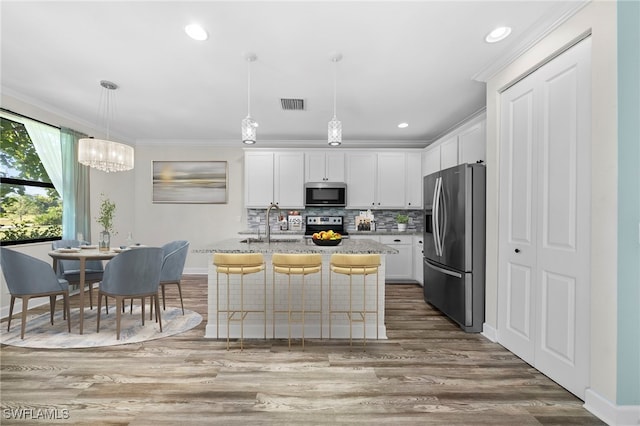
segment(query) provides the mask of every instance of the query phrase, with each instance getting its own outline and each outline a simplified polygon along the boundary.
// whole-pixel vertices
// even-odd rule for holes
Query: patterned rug
[[[162,321],[163,331],[160,332],[159,325],[154,320],[149,320],[149,311],[147,305],[145,313],[145,325],[142,327],[140,306],[134,306],[133,313],[129,314],[129,306],[122,315],[120,340],[116,340],[116,323],[115,306],[111,305],[109,309],[109,315],[105,314],[103,306],[100,321],[100,333],[96,332],[96,315],[97,309],[85,309],[84,316],[84,333],[79,335],[79,309],[71,309],[71,333],[68,332],[66,320],[63,320],[61,309],[57,309],[54,318],[54,325],[50,324],[50,314],[28,315],[27,320],[24,341],[20,337],[21,320],[18,316],[13,318],[10,332],[6,331],[6,321],[2,323],[0,338],[0,343],[13,346],[36,348],[52,348],[56,349],[98,347],[135,343],[162,338],[182,333],[195,327],[201,323],[202,315],[186,309],[183,316],[180,308],[170,307],[162,311]]]

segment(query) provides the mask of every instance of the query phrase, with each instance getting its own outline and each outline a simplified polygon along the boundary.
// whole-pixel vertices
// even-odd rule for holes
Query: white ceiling
[[[337,65],[337,116],[343,123],[343,146],[424,146],[457,123],[484,108],[485,101],[484,83],[478,80],[492,72],[583,5],[585,1],[342,1],[338,2],[300,1],[277,2],[267,1],[181,1],[41,2],[4,0],[1,5],[2,92],[85,124],[101,134],[106,130],[99,122],[100,80],[110,80],[121,86],[115,93],[115,115],[110,124],[112,137],[131,143],[153,140],[199,140],[223,144],[240,143],[240,123],[247,113],[247,64],[243,55],[251,51],[259,57],[251,66],[251,115],[259,123],[258,146],[326,146],[327,122],[332,118],[334,65],[330,60],[331,52],[340,52],[344,57]],[[512,36],[501,43],[488,44],[483,41],[486,34],[500,24],[513,27]],[[192,21],[203,25],[211,36],[206,42],[196,42],[186,37],[183,27]],[[281,97],[304,98],[306,111],[283,111],[280,106]],[[399,122],[409,122],[407,129],[396,128]]]

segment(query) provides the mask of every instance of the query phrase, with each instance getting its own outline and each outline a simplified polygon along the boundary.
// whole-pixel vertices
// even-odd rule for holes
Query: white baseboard
[[[492,326],[486,323],[483,323],[483,330],[481,334],[491,341],[495,343],[498,342],[498,336],[497,329],[496,329]]]
[[[183,274],[188,275],[207,275],[208,273],[208,268],[185,268],[183,272]]]
[[[603,397],[591,389],[587,389],[585,393],[585,399],[584,408],[606,423],[611,426],[636,426],[640,424],[640,405],[624,406],[616,405]]]

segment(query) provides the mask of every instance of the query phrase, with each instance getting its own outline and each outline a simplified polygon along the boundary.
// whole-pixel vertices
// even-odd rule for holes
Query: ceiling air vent
[[[304,110],[304,100],[302,99],[288,98],[281,98],[280,100],[282,109],[285,110]]]

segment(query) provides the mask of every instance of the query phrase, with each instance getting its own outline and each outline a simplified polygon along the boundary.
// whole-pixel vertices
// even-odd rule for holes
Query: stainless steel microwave
[[[305,206],[310,207],[321,207],[346,206],[346,184],[337,182],[311,182],[305,184]]]

